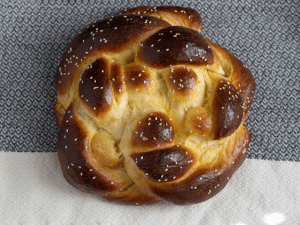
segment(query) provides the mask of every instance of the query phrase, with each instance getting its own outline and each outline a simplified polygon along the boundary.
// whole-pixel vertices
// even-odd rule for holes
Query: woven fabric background
[[[300,161],[300,43],[300,1],[296,0],[259,1],[245,0],[241,1],[191,0],[141,0],[126,2],[119,0],[104,0],[100,1],[84,0],[64,0],[60,1],[48,0],[15,1],[1,0],[0,7],[0,151],[33,152],[56,152],[57,129],[53,110],[56,95],[54,86],[55,72],[61,56],[74,36],[86,25],[105,16],[113,15],[126,8],[142,5],[177,5],[196,9],[202,16],[203,24],[201,33],[209,39],[227,49],[247,64],[256,79],[257,89],[252,107],[246,122],[251,133],[252,139],[248,154],[248,158],[256,158],[270,160],[281,160]]]

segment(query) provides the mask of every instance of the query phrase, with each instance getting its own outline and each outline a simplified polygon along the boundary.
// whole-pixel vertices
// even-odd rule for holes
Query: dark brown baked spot
[[[234,79],[232,83],[234,84],[237,89],[237,90],[241,97],[243,104],[243,113],[244,119],[245,119],[248,112],[252,103],[253,98],[256,87],[255,81],[250,71],[240,60],[236,59],[239,64],[238,69],[238,73],[236,73],[240,76],[235,75]]]
[[[132,159],[136,162],[137,166],[152,180],[158,182],[165,182],[174,180],[179,178],[185,174],[188,171],[192,164],[193,160],[192,154],[190,154],[186,148],[182,146],[177,145],[169,148],[161,149],[143,153],[139,153],[131,155]]]
[[[89,107],[91,111],[97,115],[101,113],[109,110],[112,104],[113,99],[113,95],[111,82],[110,77],[110,66],[108,60],[103,58],[100,58],[88,67],[84,72],[82,76],[81,80],[79,84],[79,96],[81,100],[85,105]]]
[[[168,67],[172,65],[184,64],[193,65],[203,65],[213,63],[213,53],[211,49],[205,39],[198,32],[191,29],[178,26],[171,26],[163,29],[151,36],[143,42],[137,54],[138,58],[145,63],[153,67]]]
[[[141,36],[148,32],[169,26],[171,25],[167,22],[158,18],[145,15],[141,18],[139,15],[129,14],[122,14],[114,17],[110,17],[96,22],[88,26],[84,29],[74,38],[66,52],[64,53],[57,71],[56,82],[56,88],[58,93],[64,93],[73,80],[75,72],[83,60],[91,56],[94,56],[101,52],[117,53],[127,48],[141,38]]]
[[[214,130],[215,135],[214,139],[220,139],[228,136],[235,132],[236,129],[238,128],[242,121],[243,117],[242,99],[234,86],[229,82],[225,80],[220,80],[216,88],[212,105],[214,114],[215,126],[215,132]]]
[[[180,181],[174,185],[171,183],[167,183],[163,186],[156,185],[152,185],[151,190],[158,196],[166,200],[180,205],[197,203],[205,201],[212,197],[218,193],[224,188],[234,172],[240,167],[244,160],[247,155],[243,153],[247,151],[250,141],[250,136],[246,127],[242,127],[235,137],[235,138],[227,148],[233,148],[234,150],[230,156],[229,161],[226,162],[222,160],[217,164],[213,165],[204,166],[195,171],[191,174],[185,179]]]
[[[149,88],[152,86],[153,82],[152,78],[151,80],[151,75],[149,70],[138,64],[131,64],[125,67],[125,82],[127,87],[131,89],[144,88],[146,87]]]
[[[167,78],[170,89],[172,92],[183,95],[189,95],[194,89],[196,85],[197,81],[197,77],[196,73],[192,70],[184,67],[176,67],[170,72]]]
[[[166,145],[171,143],[174,139],[175,133],[173,124],[170,118],[165,114],[161,112],[154,112],[149,114],[143,118],[138,122],[136,127],[132,134],[131,144],[135,147],[148,148],[152,148]]]

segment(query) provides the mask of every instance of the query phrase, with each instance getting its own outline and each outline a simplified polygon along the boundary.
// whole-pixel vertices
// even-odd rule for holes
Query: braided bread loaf
[[[161,6],[162,7],[138,7],[123,12],[116,16],[104,19],[88,26],[75,37],[61,59],[56,76],[57,102],[55,106],[55,113],[59,131],[57,145],[57,151],[63,174],[67,181],[78,189],[101,196],[107,199],[129,204],[150,204],[163,200],[179,204],[185,204],[202,202],[217,194],[226,184],[234,172],[243,163],[250,140],[249,132],[243,124],[253,98],[255,87],[254,79],[248,68],[239,60],[225,50],[214,44],[199,34],[201,27],[201,16],[194,10],[185,8]]]

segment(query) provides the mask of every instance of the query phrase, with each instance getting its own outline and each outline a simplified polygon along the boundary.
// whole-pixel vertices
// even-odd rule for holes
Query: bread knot
[[[200,34],[201,26],[201,17],[196,11],[188,8],[166,6],[154,7],[143,6],[126,10],[117,15],[93,23],[82,30],[73,40],[62,57],[56,73],[56,81],[57,101],[55,107],[55,113],[59,130],[57,145],[57,152],[64,176],[68,182],[78,189],[101,196],[107,199],[128,204],[150,204],[163,200],[178,204],[188,204],[202,202],[217,194],[226,184],[234,172],[243,163],[250,140],[249,132],[243,124],[251,104],[255,89],[254,79],[249,69],[238,59],[227,51],[214,44]]]

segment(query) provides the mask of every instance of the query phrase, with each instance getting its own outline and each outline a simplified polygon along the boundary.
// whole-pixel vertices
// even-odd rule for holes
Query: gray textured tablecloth
[[[113,15],[126,8],[141,5],[177,5],[196,9],[202,16],[203,24],[201,33],[209,39],[227,49],[247,64],[256,79],[257,91],[246,124],[251,133],[252,141],[249,150],[248,157],[268,160],[281,160],[300,161],[300,115],[300,4],[299,0],[281,1],[254,1],[250,0],[238,1],[233,0],[227,1],[194,0],[177,1],[163,0],[159,1],[143,0],[127,2],[119,0],[114,1],[68,0],[59,1],[45,0],[17,1],[1,0],[0,5],[0,141],[0,151],[31,152],[56,152],[57,129],[53,112],[55,97],[54,81],[56,68],[63,53],[74,36],[86,25],[105,16]]]

